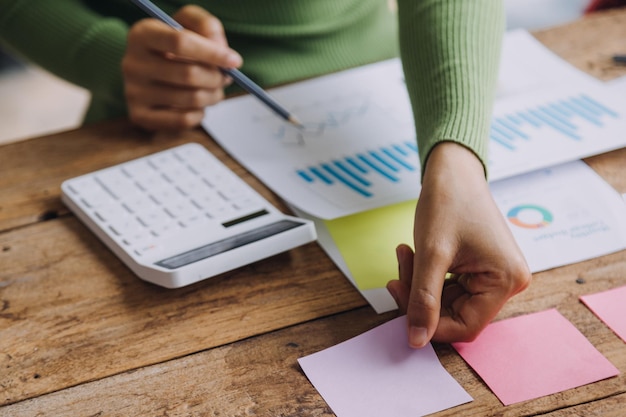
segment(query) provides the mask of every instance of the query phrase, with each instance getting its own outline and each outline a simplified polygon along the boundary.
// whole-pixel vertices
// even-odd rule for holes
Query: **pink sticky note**
[[[408,348],[406,316],[401,316],[363,334],[327,349],[299,359],[300,365],[313,385],[338,417],[394,417],[417,416],[429,414],[471,401],[471,397],[452,377],[443,367],[430,344],[419,350]]]
[[[491,323],[472,343],[454,343],[453,346],[464,359],[482,378],[504,405],[507,405],[555,393],[618,375],[619,371],[564,317],[555,308],[544,311]]]
[[[610,328],[623,340],[626,342],[626,286],[625,286],[589,295],[585,295],[580,297],[583,303],[593,312]]]

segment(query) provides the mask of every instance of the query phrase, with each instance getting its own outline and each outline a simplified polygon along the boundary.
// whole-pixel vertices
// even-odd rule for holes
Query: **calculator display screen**
[[[276,222],[217,241],[191,250],[162,260],[155,263],[157,265],[169,269],[176,269],[187,265],[228,251],[263,239],[303,225],[303,223],[290,220],[281,220]]]

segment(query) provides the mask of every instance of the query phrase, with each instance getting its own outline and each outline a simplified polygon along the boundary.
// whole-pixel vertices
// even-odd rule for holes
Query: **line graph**
[[[273,139],[283,146],[305,147],[313,144],[317,141],[331,137],[341,139],[341,135],[360,124],[371,124],[371,120],[376,120],[388,127],[394,125],[394,131],[401,130],[412,136],[414,130],[412,114],[407,98],[403,97],[403,91],[392,100],[383,100],[375,94],[364,92],[336,95],[319,100],[315,100],[305,105],[294,106],[291,110],[301,118],[302,129],[290,124],[284,123],[272,115],[258,115],[253,118],[253,122],[258,125],[259,129],[269,130]]]
[[[356,97],[349,99],[353,104],[345,108],[330,109],[320,116],[311,114],[311,107],[314,113],[316,108],[324,108],[325,105],[333,102],[325,103],[314,103],[305,114],[307,114],[307,118],[302,123],[303,128],[300,129],[290,124],[281,123],[273,133],[274,138],[287,145],[291,144],[305,147],[307,139],[317,138],[322,136],[330,129],[335,129],[345,125],[350,122],[357,120],[367,114],[369,111],[371,103],[368,97]],[[302,113],[303,109],[297,109],[293,111]],[[338,100],[345,102],[346,98],[344,97]],[[316,116],[320,119],[314,119]]]

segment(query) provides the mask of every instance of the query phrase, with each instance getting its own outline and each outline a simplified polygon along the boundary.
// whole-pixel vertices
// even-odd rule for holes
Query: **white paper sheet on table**
[[[271,94],[299,117],[306,127],[303,132],[287,124],[251,96],[233,98],[207,109],[202,125],[228,152],[286,201],[316,217],[330,219],[415,198],[419,192],[420,172],[410,105],[404,84],[400,62],[396,59],[366,66],[274,89]],[[626,146],[626,118],[622,117],[623,98],[598,81],[576,69],[550,52],[526,32],[516,31],[505,35],[499,85],[492,126],[489,160],[490,180],[496,180],[621,147]]]
[[[611,87],[612,89],[617,90],[622,94],[626,94],[626,76],[622,76],[606,82],[605,83],[606,85]]]

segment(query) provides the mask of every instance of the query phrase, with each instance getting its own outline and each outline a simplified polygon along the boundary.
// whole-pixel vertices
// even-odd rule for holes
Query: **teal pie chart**
[[[529,229],[537,229],[547,227],[553,220],[553,215],[546,209],[540,206],[527,204],[529,205],[519,205],[514,207],[508,211],[507,216],[508,220],[513,224],[519,227]]]

